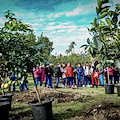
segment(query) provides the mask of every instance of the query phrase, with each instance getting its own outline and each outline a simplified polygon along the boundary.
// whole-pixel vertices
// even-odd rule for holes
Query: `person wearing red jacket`
[[[68,63],[65,69],[66,69],[66,73],[67,81],[67,86],[68,88],[71,87],[72,83],[72,79],[74,75],[73,70],[70,63]]]

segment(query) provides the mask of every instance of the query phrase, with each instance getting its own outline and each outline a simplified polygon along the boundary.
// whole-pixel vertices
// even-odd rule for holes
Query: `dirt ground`
[[[68,120],[120,120],[120,106],[118,106],[112,103],[102,102],[98,103],[93,105],[89,108],[82,111],[81,115],[77,116],[67,119]],[[46,97],[50,98],[54,98],[54,103],[68,102],[75,101],[79,101],[83,103],[85,102],[83,101],[89,100],[91,96],[86,94],[76,93],[71,92],[59,91],[55,89],[52,89],[43,87],[39,87],[38,90],[41,96],[41,98],[45,98]],[[27,104],[28,102],[32,101],[37,98],[36,95],[35,90],[28,90],[30,91],[19,92],[15,92],[13,98],[12,102],[13,104],[18,103],[22,104],[23,103]],[[15,114],[8,119],[12,120],[33,120],[33,116],[31,111],[29,112],[22,112],[22,111],[18,113],[16,112],[13,113]]]
[[[96,104],[92,105],[89,109],[84,110],[81,116],[77,116],[66,120],[120,120],[120,106],[118,106],[112,103],[103,102]]]
[[[54,98],[54,103],[68,102],[73,101],[78,101],[82,102],[89,98],[90,96],[91,95],[81,94],[76,93],[61,91],[59,91],[55,89],[47,88],[43,87],[39,87],[38,90],[41,98]],[[14,94],[12,102],[15,103],[19,103],[17,102],[22,103],[27,103],[34,100],[34,99],[38,99],[37,98],[35,90],[29,90],[31,91],[17,92]]]

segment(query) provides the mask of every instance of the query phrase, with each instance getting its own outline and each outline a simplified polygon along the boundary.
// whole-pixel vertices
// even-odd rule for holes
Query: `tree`
[[[40,61],[43,61],[43,59],[40,55],[41,50],[44,46],[42,44],[38,44],[34,46],[29,46],[24,43],[25,39],[24,37],[21,37],[22,32],[23,34],[28,33],[33,31],[27,24],[23,24],[21,21],[17,20],[18,19],[14,17],[15,15],[9,11],[7,11],[5,16],[8,20],[9,21],[5,22],[4,27],[0,29],[0,60],[4,67],[2,70],[3,72],[4,70],[6,74],[7,73],[12,72],[17,78],[17,82],[19,78],[20,79],[22,80],[22,79],[25,75],[26,72],[32,72],[32,67],[40,63]],[[4,81],[5,79],[6,75],[5,77],[4,75]]]
[[[77,44],[75,42],[71,42],[70,46],[69,46],[72,51],[73,53],[74,51],[74,46]]]
[[[118,18],[119,18],[120,12],[120,4],[116,4],[115,10],[114,11],[109,9],[110,6],[107,6],[106,3],[110,2],[107,0],[99,0],[97,1],[98,5],[96,8],[97,18],[94,18],[94,21],[90,24],[92,24],[92,28],[88,29],[88,30],[93,37],[91,42],[90,39],[87,45],[80,46],[83,47],[85,47],[86,50],[89,46],[89,51],[93,57],[98,57],[99,60],[104,62],[105,63],[109,61],[110,60],[114,60],[114,62],[116,65],[116,66],[120,67],[120,34],[120,30],[119,25],[120,27],[120,22]]]
[[[42,54],[41,54],[44,58],[45,59],[47,60],[49,55],[50,55],[54,48],[53,47],[53,42],[50,41],[49,38],[45,37],[43,37],[43,33],[42,32],[41,37],[38,37],[38,38],[37,44],[44,44],[45,46],[46,47],[42,48]]]

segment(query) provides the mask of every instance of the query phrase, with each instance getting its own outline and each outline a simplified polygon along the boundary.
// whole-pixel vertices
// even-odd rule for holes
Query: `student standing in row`
[[[76,70],[77,74],[77,78],[78,80],[77,84],[78,88],[80,83],[80,87],[82,87],[82,83],[84,72],[84,70],[81,64],[82,63],[78,63],[78,66]]]
[[[55,66],[55,71],[56,83],[56,88],[58,88],[58,84],[60,80],[61,75],[62,75],[61,69],[61,65],[59,64],[57,64],[56,68]]]
[[[63,63],[62,66],[61,70],[62,74],[62,77],[63,81],[62,86],[63,88],[67,88],[65,87],[66,77],[66,68],[65,70],[66,64]]]
[[[46,87],[48,83],[48,87],[51,88],[52,88],[52,79],[53,73],[52,69],[49,64],[48,64],[46,68],[45,69],[46,79],[45,83],[45,87]]]
[[[73,75],[73,70],[70,63],[68,63],[65,69],[66,69],[66,73],[67,81],[67,86],[69,89],[72,85],[72,81],[74,74]]]

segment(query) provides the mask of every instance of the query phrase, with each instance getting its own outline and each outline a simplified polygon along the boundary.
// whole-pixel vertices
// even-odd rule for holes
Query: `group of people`
[[[78,65],[76,69],[75,70],[74,66],[69,63],[67,63],[67,66],[64,62],[62,65],[58,63],[54,68],[52,64],[49,65],[49,63],[44,69],[44,65],[39,67],[33,68],[34,78],[35,76],[36,85],[38,85],[38,81],[40,81],[40,85],[41,87],[45,77],[45,88],[48,85],[49,88],[52,88],[52,77],[54,76],[56,80],[56,86],[54,87],[58,88],[59,84],[59,82],[61,79],[62,77],[62,85],[60,85],[64,88],[68,88],[75,87],[75,88],[80,87],[86,87],[84,86],[91,87],[89,86],[94,87],[94,86],[98,87],[98,82],[100,86],[101,85],[108,84],[108,83],[113,84],[113,77],[114,79],[114,84],[120,83],[119,82],[119,69],[117,67],[113,66],[107,70],[107,68],[104,69],[102,63],[97,63],[99,62],[94,59],[92,59],[92,62],[90,64],[87,62],[86,61],[83,67],[79,62]],[[105,75],[106,82],[104,82],[104,77]],[[109,78],[110,82],[108,80]],[[109,73],[109,77],[108,75]]]

